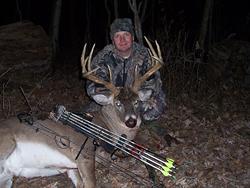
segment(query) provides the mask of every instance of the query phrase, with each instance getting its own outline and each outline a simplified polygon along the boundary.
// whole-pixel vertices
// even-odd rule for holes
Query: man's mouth
[[[127,43],[122,43],[124,44],[120,44],[120,46],[127,46]]]

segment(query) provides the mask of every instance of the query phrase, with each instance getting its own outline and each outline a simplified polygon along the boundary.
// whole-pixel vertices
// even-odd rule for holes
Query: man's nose
[[[120,41],[125,41],[125,39],[126,41],[125,36],[121,36],[120,39]]]

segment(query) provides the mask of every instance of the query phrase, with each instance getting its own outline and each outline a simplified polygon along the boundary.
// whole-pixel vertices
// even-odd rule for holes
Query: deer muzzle
[[[125,122],[125,125],[129,128],[134,128],[137,124],[137,118],[135,117],[130,116]]]

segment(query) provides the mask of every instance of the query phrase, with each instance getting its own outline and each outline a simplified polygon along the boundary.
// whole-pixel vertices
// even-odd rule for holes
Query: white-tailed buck
[[[42,176],[49,176],[65,172],[67,173],[69,177],[77,188],[84,187],[95,187],[95,147],[92,139],[88,139],[84,147],[83,151],[79,153],[80,147],[84,143],[86,136],[76,131],[71,127],[49,119],[43,121],[39,120],[27,123],[21,122],[16,118],[11,118],[0,123],[0,188],[10,188],[12,184],[12,180],[13,176],[33,177]],[[102,106],[101,110],[93,114],[93,122],[108,129],[112,132],[118,135],[125,135],[127,139],[132,140],[136,135],[141,123],[140,115],[138,111],[139,91],[141,84],[150,76],[161,67],[162,60],[159,48],[157,44],[158,51],[158,55],[153,49],[149,42],[152,59],[152,66],[145,75],[140,76],[135,69],[136,79],[132,88],[122,88],[127,90],[126,95],[120,89],[115,87],[112,82],[107,82],[100,79],[95,75],[95,70],[91,70],[90,66],[93,49],[92,49],[89,58],[85,58],[86,46],[85,44],[81,60],[83,69],[83,77],[97,83],[102,84],[112,92],[112,102],[108,105]]]

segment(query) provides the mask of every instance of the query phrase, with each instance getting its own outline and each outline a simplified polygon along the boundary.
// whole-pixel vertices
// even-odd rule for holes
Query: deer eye
[[[115,104],[117,107],[121,107],[121,105],[122,105],[120,101],[116,101]]]
[[[139,100],[135,100],[133,106],[134,104],[134,106],[136,109],[139,105]]]

